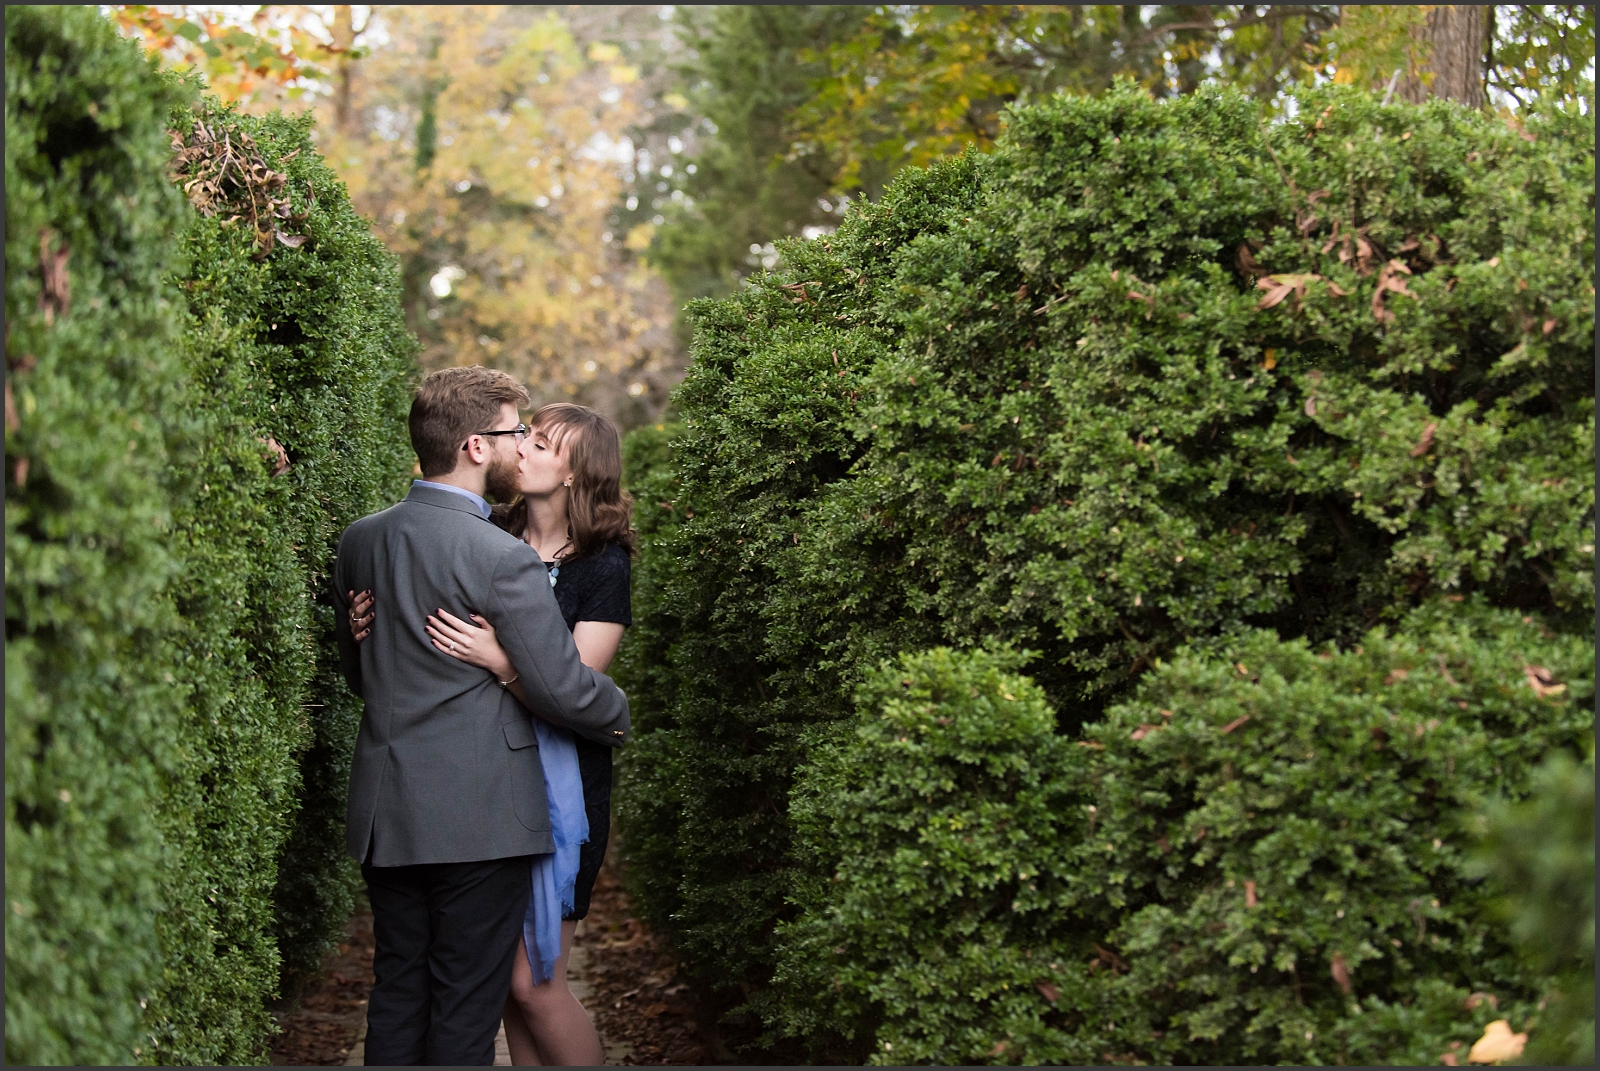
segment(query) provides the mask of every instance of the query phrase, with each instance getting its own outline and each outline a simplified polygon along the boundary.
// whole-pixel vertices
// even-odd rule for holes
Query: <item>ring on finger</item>
[[[453,641],[449,641],[449,650],[453,653],[456,649],[456,643]]]

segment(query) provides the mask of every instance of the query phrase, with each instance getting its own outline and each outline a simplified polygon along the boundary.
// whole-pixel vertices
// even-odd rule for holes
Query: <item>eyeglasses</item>
[[[530,430],[528,426],[520,422],[515,428],[480,432],[474,434],[484,437],[511,435],[515,437],[514,442],[518,444],[524,441]],[[466,443],[462,444],[462,449],[466,449]]]

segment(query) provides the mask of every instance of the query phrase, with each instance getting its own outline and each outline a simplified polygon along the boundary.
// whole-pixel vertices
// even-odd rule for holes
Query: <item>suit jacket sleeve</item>
[[[358,697],[363,697],[362,675],[359,645],[355,642],[349,623],[350,601],[346,593],[346,581],[344,563],[345,539],[341,538],[339,551],[331,577],[331,591],[335,617],[335,630],[341,671],[351,691]]]
[[[496,630],[499,639],[517,673],[534,712],[546,720],[594,741],[618,747],[625,743],[630,726],[628,700],[609,678],[584,665],[551,593],[546,568],[532,550],[520,544],[503,552],[494,571],[485,616]]]

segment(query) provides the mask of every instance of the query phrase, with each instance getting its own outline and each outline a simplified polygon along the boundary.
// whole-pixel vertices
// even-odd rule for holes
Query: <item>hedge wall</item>
[[[1550,749],[1576,750],[1593,725],[1594,646],[1582,637],[1548,636],[1517,614],[1446,603],[1424,607],[1391,633],[1374,628],[1349,652],[1253,633],[1217,659],[1183,654],[1145,676],[1132,700],[1114,706],[1077,741],[1058,735],[1042,690],[1014,670],[1020,657],[941,649],[884,666],[860,689],[861,727],[837,745],[822,749],[801,776],[794,807],[808,882],[781,957],[790,1028],[812,1039],[843,1029],[857,1043],[849,1055],[879,1063],[1427,1064],[1474,1043],[1492,1018],[1538,1033],[1538,1004],[1551,983],[1519,961],[1509,932],[1489,912],[1497,887],[1477,880],[1473,818],[1483,800],[1526,791],[1531,770]],[[1550,684],[1530,688],[1525,669],[1537,651]]]
[[[786,267],[724,302],[697,304],[693,365],[676,398],[684,422],[669,471],[649,475],[639,621],[624,657],[642,732],[624,759],[623,825],[641,904],[746,1041],[782,1018],[774,921],[794,918],[809,869],[796,852],[789,796],[797,768],[852,715],[851,693],[870,669],[897,652],[998,641],[1037,652],[1027,666],[1068,735],[1100,720],[1160,658],[1228,652],[1256,629],[1345,648],[1432,598],[1471,595],[1566,633],[1593,637],[1593,130],[1586,117],[1547,112],[1516,126],[1445,103],[1388,107],[1353,91],[1307,94],[1294,121],[1264,125],[1252,101],[1224,92],[1157,104],[1126,85],[1100,99],[1060,99],[1014,112],[999,151],[903,174],[878,203],[858,206],[834,236],[785,246]]]
[[[403,427],[416,346],[402,325],[396,269],[311,145],[309,121],[240,116],[161,77],[90,8],[8,11],[8,180],[8,319],[15,326],[7,353],[20,405],[7,437],[8,881],[35,896],[36,931],[7,935],[8,1019],[38,1026],[7,1032],[7,1057],[26,1062],[250,1063],[262,1059],[281,973],[311,969],[351,907],[354,871],[341,852],[344,778],[359,706],[336,681],[331,612],[323,588],[339,530],[399,496],[412,462]],[[48,315],[36,301],[41,227],[69,236],[71,308]],[[56,844],[13,835],[60,824],[68,794],[91,797]],[[48,980],[18,973],[12,964],[51,959],[56,948],[70,949]],[[95,130],[110,117],[130,131],[114,142]],[[25,340],[39,359],[24,373],[14,357]],[[110,875],[95,882],[72,880],[68,865]],[[88,569],[71,559],[92,550],[104,563]],[[31,456],[25,483],[8,459]],[[78,631],[74,646],[62,646],[62,621]],[[73,344],[70,363],[42,349]],[[112,778],[117,795],[87,787]],[[169,170],[194,204],[184,207]],[[36,199],[36,220],[18,213]]]
[[[183,689],[172,684],[174,612],[163,592],[182,564],[172,544],[166,425],[184,402],[177,313],[164,280],[179,252],[171,237],[185,225],[182,199],[163,178],[170,154],[161,128],[175,100],[137,50],[123,43],[91,7],[11,9],[6,12],[6,401],[5,540],[6,632],[6,1058],[9,1063],[115,1063],[129,1061],[139,1036],[140,1003],[154,991],[161,955],[151,922],[161,908],[162,843],[157,823],[161,776],[174,768]]]
[[[1555,978],[1523,1058],[1529,1064],[1593,1066],[1595,1039],[1595,770],[1592,734],[1585,763],[1565,754],[1552,755],[1535,774],[1529,799],[1515,804],[1497,800],[1482,818],[1486,841],[1479,866],[1506,891],[1497,906],[1498,921],[1507,925],[1530,968]]]
[[[413,459],[404,430],[416,347],[403,325],[394,263],[312,146],[310,118],[254,118],[205,104],[177,116],[174,127],[185,148],[179,182],[208,181],[233,151],[240,169],[264,177],[247,189],[222,178],[215,206],[197,186],[191,196],[202,208],[183,237],[190,268],[177,282],[186,299],[185,364],[193,396],[206,399],[185,431],[191,452],[176,520],[187,570],[173,597],[184,622],[176,674],[193,688],[182,730],[187,763],[167,787],[167,843],[184,860],[160,924],[166,949],[165,984],[148,1022],[164,1062],[243,1062],[255,1057],[271,1022],[261,998],[276,991],[281,966],[294,980],[317,967],[330,937],[348,916],[359,877],[343,851],[345,779],[361,708],[339,681],[326,584],[339,534],[348,522],[401,498]],[[251,195],[263,205],[259,229],[248,218]]]

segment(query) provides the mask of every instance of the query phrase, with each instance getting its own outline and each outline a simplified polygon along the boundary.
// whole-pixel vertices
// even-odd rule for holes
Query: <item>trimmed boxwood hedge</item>
[[[1552,749],[1575,752],[1593,727],[1594,646],[1581,637],[1551,636],[1516,613],[1445,603],[1425,606],[1391,631],[1375,628],[1348,652],[1253,632],[1217,658],[1183,653],[1145,676],[1131,701],[1115,705],[1078,740],[1059,735],[1041,689],[1014,670],[1024,659],[1004,652],[936,650],[883,666],[859,689],[860,725],[803,770],[792,808],[810,881],[800,887],[801,918],[785,934],[781,972],[790,1029],[812,1039],[851,1034],[850,1057],[877,1063],[1425,1064],[1475,1041],[1492,1018],[1533,1031],[1550,979],[1528,970],[1490,908],[1498,889],[1477,879],[1475,816],[1483,801],[1527,792],[1533,767]],[[1536,655],[1551,684],[1530,687],[1526,668]]]
[[[1592,1066],[1595,1043],[1595,792],[1594,739],[1588,737],[1586,762],[1564,753],[1553,754],[1535,773],[1529,798],[1519,802],[1495,801],[1481,818],[1484,840],[1480,867],[1506,891],[1495,911],[1533,971],[1555,977],[1545,998],[1537,1030],[1530,1037],[1522,1059],[1531,1064]]]
[[[162,1059],[180,1062],[236,1062],[254,1057],[271,1023],[260,996],[276,991],[280,965],[295,977],[315,971],[328,939],[349,914],[358,877],[343,848],[345,779],[361,707],[339,681],[327,582],[339,534],[349,522],[401,498],[413,459],[404,428],[417,346],[402,324],[395,264],[313,148],[309,118],[250,117],[204,104],[178,116],[173,129],[192,136],[195,122],[258,150],[266,168],[286,175],[287,213],[272,224],[305,243],[292,248],[277,240],[266,256],[255,229],[229,219],[247,197],[239,191],[231,209],[192,219],[183,237],[189,269],[177,282],[187,300],[186,367],[192,397],[205,399],[185,431],[192,451],[176,522],[187,569],[173,596],[184,623],[176,675],[193,687],[183,730],[187,764],[167,787],[167,845],[185,860],[160,924],[166,946],[165,985],[148,1021]]]
[[[16,394],[17,423],[7,431],[7,678],[8,1058],[18,1062],[246,1063],[260,1061],[272,1024],[264,1002],[315,964],[351,905],[355,872],[342,853],[343,788],[359,705],[337,681],[326,577],[342,526],[400,496],[412,462],[403,426],[417,347],[402,325],[396,268],[311,145],[309,120],[238,115],[159,74],[92,9],[13,9],[7,16],[8,395]],[[217,187],[219,211],[204,216],[185,204],[169,178],[176,139],[195,145],[197,122],[261,166]],[[45,228],[69,242],[70,310],[41,302],[41,242]],[[286,199],[270,247],[249,221],[250,196]]]
[[[724,1013],[733,1040],[754,1041],[788,998],[770,984],[780,951],[774,923],[797,917],[791,898],[810,872],[795,853],[789,791],[813,747],[852,719],[851,693],[873,667],[903,651],[998,642],[1038,652],[1027,667],[1068,735],[1100,720],[1160,659],[1227,651],[1256,630],[1346,648],[1433,597],[1480,597],[1566,634],[1593,637],[1593,129],[1586,116],[1548,111],[1513,124],[1444,102],[1386,106],[1354,90],[1307,93],[1292,120],[1265,124],[1254,102],[1225,91],[1159,103],[1124,85],[1100,99],[1058,99],[1014,111],[998,151],[903,173],[877,203],[858,205],[834,236],[784,246],[785,266],[726,301],[696,303],[693,363],[675,398],[684,423],[666,471],[639,476],[646,545],[638,623],[621,660],[641,732],[623,759],[621,819],[641,905]]]
[[[164,177],[170,154],[161,128],[176,99],[135,47],[121,40],[92,7],[16,8],[6,11],[6,524],[6,1056],[9,1063],[127,1063],[139,1041],[140,1005],[156,988],[161,955],[152,923],[160,911],[163,852],[157,821],[161,776],[176,767],[177,726],[185,697],[173,674],[175,613],[164,592],[182,565],[173,545],[166,431],[184,402],[178,314],[165,279],[180,252],[172,237],[185,226],[185,205]]]

